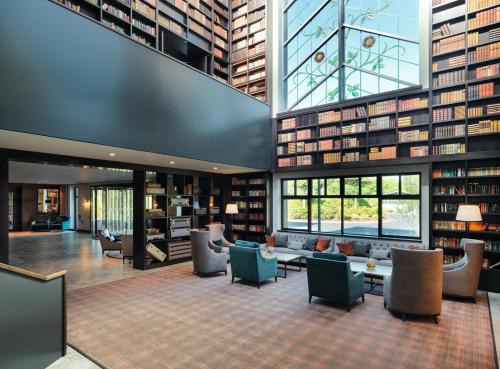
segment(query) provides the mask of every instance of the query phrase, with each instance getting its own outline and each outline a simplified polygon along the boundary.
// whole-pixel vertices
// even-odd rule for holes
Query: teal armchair
[[[309,304],[313,296],[323,298],[336,303],[346,306],[349,313],[352,302],[361,297],[364,303],[364,273],[360,272],[353,274],[351,270],[349,261],[345,255],[322,253],[315,252],[312,257],[307,257],[307,271],[309,295]]]
[[[267,279],[274,278],[277,283],[277,262],[276,257],[266,258],[262,255],[259,244],[250,242],[240,243],[237,242],[234,246],[229,247],[230,258],[231,262],[232,280],[233,284],[235,277],[238,278],[256,283],[258,288],[260,288],[260,284]]]

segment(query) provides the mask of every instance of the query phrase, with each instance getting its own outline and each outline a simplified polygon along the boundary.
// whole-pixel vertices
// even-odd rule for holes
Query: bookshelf
[[[178,59],[224,83],[230,83],[230,25],[231,13],[228,0],[49,0],[71,10],[85,17],[89,18],[118,33],[155,50]]]
[[[268,203],[270,198],[270,183],[268,174],[257,173],[255,174],[235,175],[230,178],[230,202],[238,205],[238,213],[234,216],[231,224],[230,224],[233,236],[233,240],[240,239],[259,242],[264,242],[268,225],[267,222]]]
[[[445,262],[453,262],[464,253],[459,247],[460,239],[464,237],[484,240],[486,245],[483,267],[487,268],[500,260],[500,166],[497,159],[467,159],[455,161],[433,162],[432,167],[431,236],[431,246],[443,248],[445,255]],[[468,231],[464,223],[455,220],[459,204],[477,204],[480,208],[483,221],[470,223]]]
[[[232,39],[231,46],[231,63],[232,85],[240,90],[249,94],[263,101],[267,101],[266,81],[267,77],[266,73],[268,68],[266,64],[267,33],[266,0],[231,0],[231,11],[232,15],[231,26]]]

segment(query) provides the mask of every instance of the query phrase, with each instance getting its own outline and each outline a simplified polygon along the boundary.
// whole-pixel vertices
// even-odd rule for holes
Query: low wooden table
[[[293,269],[300,272],[301,272],[301,264],[302,266],[301,260],[303,257],[302,255],[294,254],[282,253],[278,252],[274,252],[271,254],[263,250],[262,255],[266,258],[276,257],[278,265],[279,264],[283,264],[283,267],[279,267],[278,269],[280,269],[284,270],[284,275],[278,275],[278,277],[285,278],[287,278],[287,272],[289,265],[290,262],[299,260],[298,261],[299,265],[299,269]]]
[[[379,279],[383,280],[384,277],[388,277],[392,275],[392,267],[390,266],[377,265],[375,268],[368,268],[365,263],[357,262],[350,262],[351,270],[354,272],[364,272],[365,276],[366,277],[370,278],[370,286],[366,292],[367,293],[371,293],[375,288],[377,284],[374,283],[374,279]]]

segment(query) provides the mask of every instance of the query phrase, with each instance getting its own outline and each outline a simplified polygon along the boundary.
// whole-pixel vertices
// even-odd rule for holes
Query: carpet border
[[[496,343],[495,334],[493,326],[493,321],[490,302],[489,291],[485,294],[487,295],[488,309],[490,321],[490,327],[492,338],[493,344],[493,348],[495,363],[496,369],[499,369],[499,365],[497,349]]]

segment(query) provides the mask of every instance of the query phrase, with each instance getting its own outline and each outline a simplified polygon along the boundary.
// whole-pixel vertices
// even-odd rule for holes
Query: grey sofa
[[[190,234],[191,238],[191,248],[193,261],[194,273],[201,276],[203,275],[224,272],[227,276],[227,265],[228,255],[224,253],[217,253],[209,247],[210,233],[209,231],[197,230],[191,230]]]
[[[464,249],[465,253],[462,259],[455,263],[443,265],[443,295],[465,298],[475,300],[482,265],[484,249],[484,241],[480,240],[462,238],[460,246]]]
[[[384,301],[384,306],[397,313],[401,314],[403,320],[405,320],[407,314],[423,316],[432,316],[436,325],[438,322],[438,317],[441,313],[442,291],[442,269],[443,253],[442,249],[428,250],[410,250],[408,249],[392,248],[393,268],[391,277],[385,277],[383,289]]]
[[[308,257],[312,256],[313,252],[305,249],[299,250],[292,249],[288,247],[288,241],[294,241],[307,242],[305,241],[312,238],[317,239],[318,237],[330,239],[330,244],[327,250],[323,252],[330,253],[334,252],[339,253],[337,243],[344,243],[354,241],[359,244],[369,246],[370,250],[385,250],[389,256],[392,247],[408,249],[409,248],[428,249],[424,244],[418,242],[398,241],[391,241],[353,237],[349,237],[337,236],[339,237],[320,235],[307,233],[289,232],[277,231],[272,234],[277,241],[279,234],[287,237],[287,242],[284,244],[276,245],[274,248],[275,252],[298,254]],[[351,261],[364,263],[369,260],[369,255],[364,256],[350,256],[347,258]],[[392,260],[390,259],[376,261],[379,265],[392,266]]]

